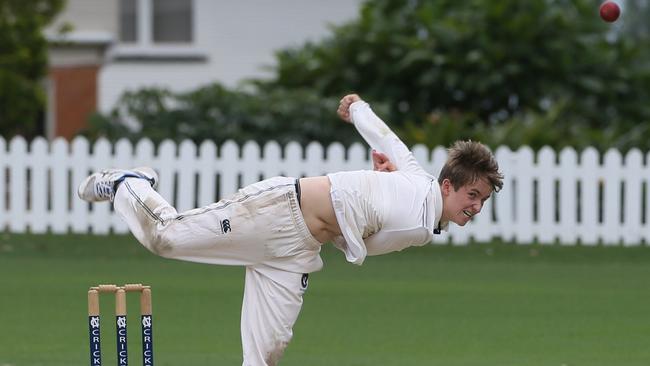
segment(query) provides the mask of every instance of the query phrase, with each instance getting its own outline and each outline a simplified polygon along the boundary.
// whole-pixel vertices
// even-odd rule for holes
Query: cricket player
[[[232,196],[210,205],[180,213],[154,190],[159,178],[151,168],[137,168],[129,170],[111,169],[92,174],[79,185],[78,195],[87,202],[110,201],[140,243],[153,253],[164,257],[202,263],[246,266],[245,284],[241,317],[241,334],[244,366],[276,365],[292,337],[292,329],[301,309],[309,273],[320,270],[323,264],[319,254],[322,244],[332,243],[345,253],[347,261],[361,266],[367,255],[378,255],[426,244],[452,221],[462,227],[479,212],[490,195],[502,187],[502,177],[492,153],[481,143],[457,141],[449,150],[449,157],[437,179],[421,167],[405,145],[357,94],[342,97],[337,113],[343,120],[352,124],[373,149],[374,170],[336,172],[323,176],[301,178],[275,177],[244,187]]]

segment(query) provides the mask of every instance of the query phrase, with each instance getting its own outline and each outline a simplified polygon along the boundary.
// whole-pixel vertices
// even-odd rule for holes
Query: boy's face
[[[460,226],[464,226],[472,217],[480,212],[485,202],[490,196],[493,189],[484,179],[480,179],[473,183],[463,186],[456,190],[448,179],[444,179],[441,185],[441,191],[443,199],[443,209],[441,221],[450,221],[455,223]]]

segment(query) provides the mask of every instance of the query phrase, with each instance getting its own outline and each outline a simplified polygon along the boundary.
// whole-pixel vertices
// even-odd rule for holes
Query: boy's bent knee
[[[291,339],[291,335],[285,335],[279,335],[276,339],[272,340],[272,342],[269,346],[267,353],[265,356],[265,360],[267,365],[275,365],[278,363]]]

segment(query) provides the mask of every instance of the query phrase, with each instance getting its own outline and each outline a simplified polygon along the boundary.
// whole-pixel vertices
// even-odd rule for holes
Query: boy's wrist
[[[349,110],[350,115],[351,117],[353,113],[363,108],[369,106],[367,105],[369,104],[362,100],[360,100],[355,102],[350,105]],[[351,122],[354,123],[354,121],[355,120],[351,119]]]

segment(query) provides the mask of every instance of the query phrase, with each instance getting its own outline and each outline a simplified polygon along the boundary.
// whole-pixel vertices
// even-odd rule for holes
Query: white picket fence
[[[76,186],[89,172],[106,167],[131,167],[145,165],[154,167],[160,174],[159,192],[181,211],[214,202],[234,192],[241,186],[275,175],[310,176],[345,170],[372,169],[367,147],[358,143],[347,149],[337,143],[324,147],[314,142],[304,149],[296,142],[283,147],[273,142],[260,146],[252,141],[240,146],[231,141],[219,146],[207,141],[198,146],[188,140],[177,145],[167,140],[157,147],[149,140],[141,140],[134,146],[124,139],[113,145],[102,139],[92,145],[82,137],[69,142],[60,139],[50,142],[39,138],[29,143],[20,137],[7,141],[0,137],[0,231],[44,233],[127,233],[128,229],[107,204],[87,204],[76,197]],[[558,154],[550,148],[544,148],[536,154],[526,147],[514,151],[502,146],[494,153],[506,178],[503,190],[488,201],[482,212],[465,228],[452,226],[449,232],[436,238],[437,243],[465,244],[471,241],[486,241],[496,238],[526,244],[532,242],[593,245],[640,245],[650,240],[648,178],[650,174],[650,155],[645,156],[636,149],[624,155],[612,149],[601,157],[595,149],[587,149],[580,153],[567,147]],[[414,146],[413,153],[425,169],[437,175],[446,157],[446,151],[442,147],[430,150],[423,146]]]

